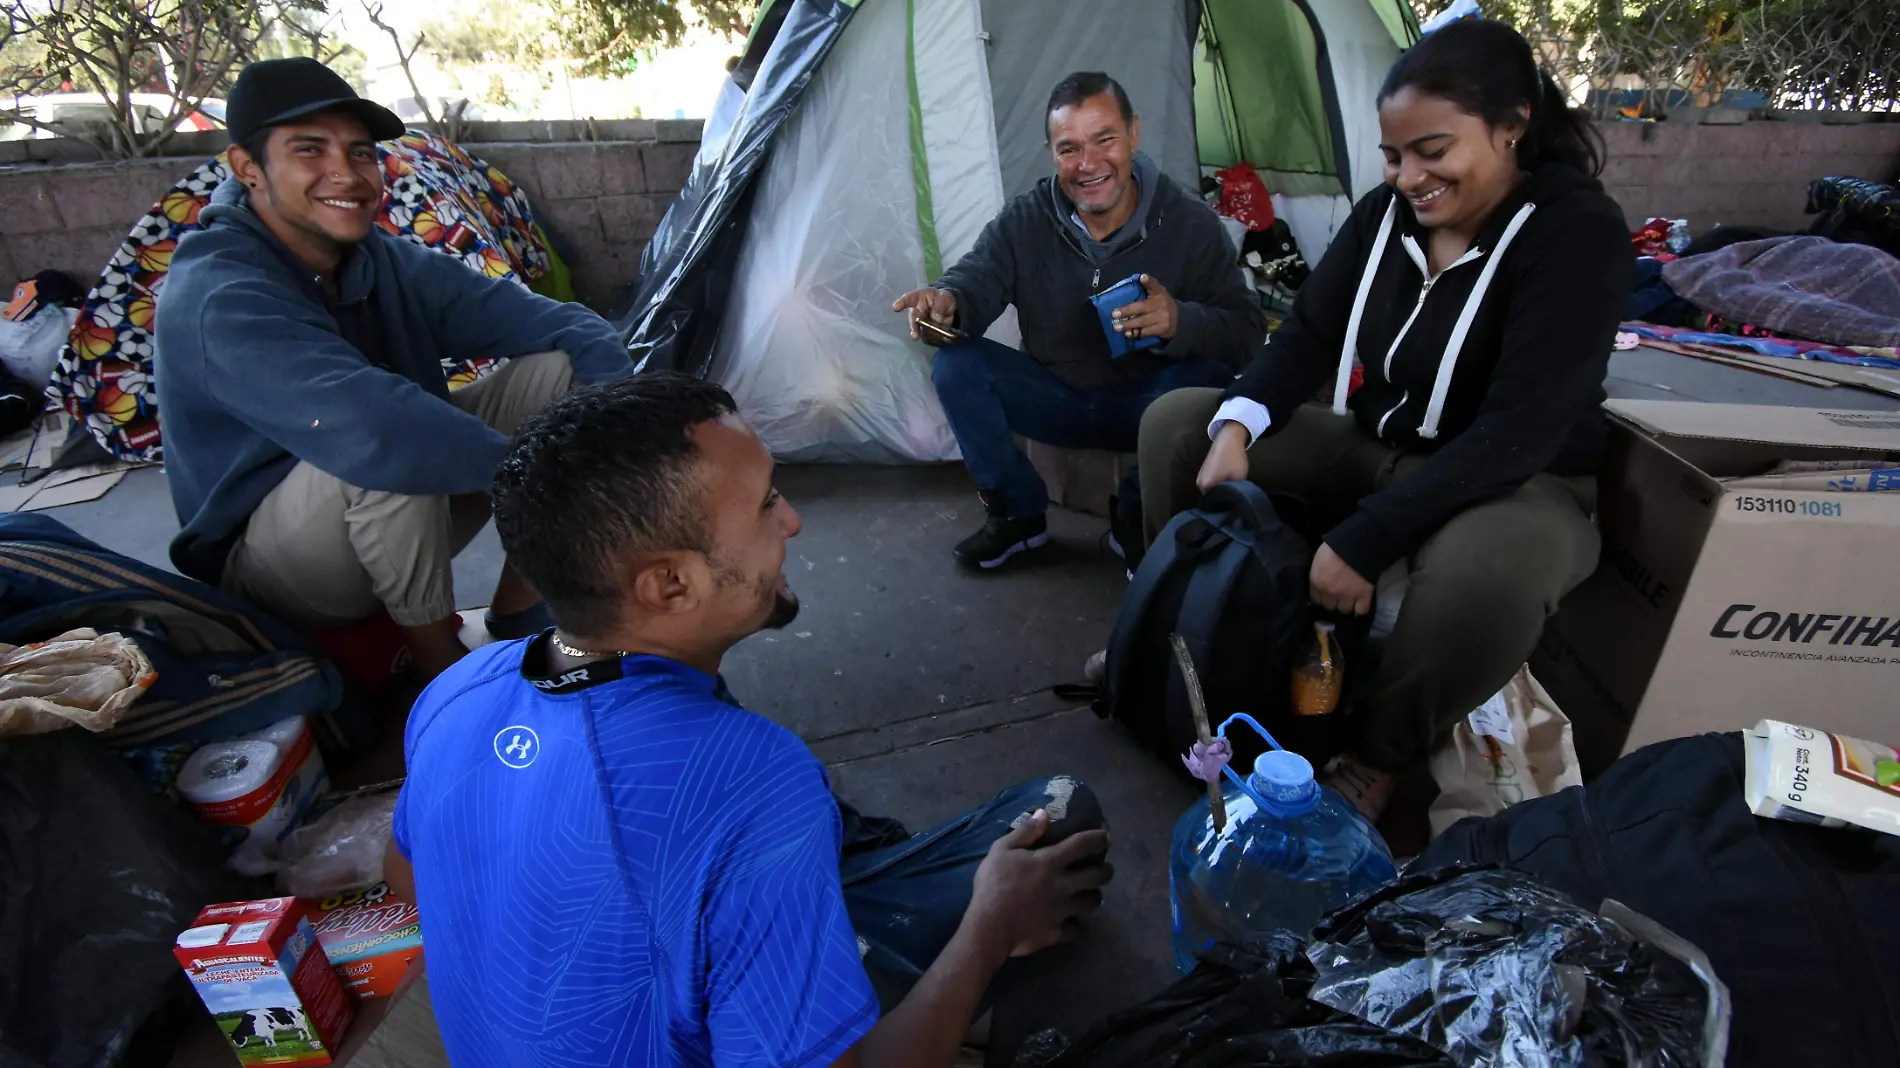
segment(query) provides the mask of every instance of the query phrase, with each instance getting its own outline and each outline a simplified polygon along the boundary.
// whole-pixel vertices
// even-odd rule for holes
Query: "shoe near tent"
[[[1106,70],[1126,87],[1142,121],[1141,146],[1176,180],[1196,190],[1205,171],[1245,159],[1261,172],[1307,257],[1315,261],[1359,195],[1381,179],[1374,96],[1386,70],[1418,30],[1405,0],[771,0],[708,121],[693,173],[646,250],[630,310],[621,325],[642,368],[686,370],[724,383],[775,455],[790,462],[938,462],[958,455],[929,378],[931,350],[913,341],[890,303],[964,255],[1005,202],[1051,172],[1044,111],[1050,88],[1072,70]],[[1019,342],[1010,312],[988,332],[997,341]]]

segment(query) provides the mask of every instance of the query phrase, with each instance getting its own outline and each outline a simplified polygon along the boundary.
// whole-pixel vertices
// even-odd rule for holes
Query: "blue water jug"
[[[1305,758],[1281,748],[1250,716],[1236,715],[1220,725],[1220,737],[1236,719],[1249,723],[1274,747],[1261,756],[1245,781],[1227,767],[1223,794],[1228,818],[1224,830],[1216,830],[1209,798],[1203,798],[1185,812],[1175,828],[1170,853],[1173,953],[1176,968],[1184,976],[1196,966],[1197,954],[1217,941],[1238,942],[1243,934],[1288,929],[1305,936],[1322,917],[1354,897],[1396,878],[1396,867],[1382,837],[1348,800],[1316,782],[1312,766]]]

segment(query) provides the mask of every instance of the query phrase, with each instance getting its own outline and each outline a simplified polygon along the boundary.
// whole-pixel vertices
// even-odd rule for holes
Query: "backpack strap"
[[[1231,538],[1251,546],[1257,539],[1257,534],[1283,525],[1267,493],[1250,481],[1238,480],[1218,484],[1205,494],[1198,509]]]
[[[1107,719],[1112,715],[1113,695],[1121,691],[1132,649],[1157,590],[1180,558],[1196,554],[1213,532],[1210,528],[1203,534],[1185,531],[1192,524],[1209,527],[1208,519],[1194,511],[1185,511],[1174,516],[1142,557],[1118,610],[1108,646],[1104,682],[1092,706],[1098,716]]]
[[[1252,552],[1251,546],[1238,540],[1229,540],[1212,563],[1196,569],[1189,581],[1176,621],[1175,632],[1181,635],[1197,669],[1205,679],[1211,670],[1212,643],[1220,625],[1228,598]],[[1170,670],[1167,691],[1169,719],[1184,718],[1191,714],[1184,681],[1178,672]]]

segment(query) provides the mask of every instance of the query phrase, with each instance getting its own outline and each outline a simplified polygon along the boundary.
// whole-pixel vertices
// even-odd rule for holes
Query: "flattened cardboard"
[[[1812,409],[1767,405],[1744,405],[1673,401],[1616,399],[1605,402],[1604,408],[1617,420],[1625,422],[1666,443],[1677,438],[1760,443],[1879,452],[1900,452],[1900,412]]]

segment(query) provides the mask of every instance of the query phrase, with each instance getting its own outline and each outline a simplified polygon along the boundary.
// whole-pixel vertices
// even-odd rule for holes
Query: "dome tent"
[[[961,258],[1006,201],[1049,173],[1044,109],[1050,87],[1071,70],[1105,70],[1126,87],[1142,119],[1141,145],[1172,177],[1198,189],[1203,168],[1247,160],[1261,172],[1308,257],[1316,259],[1358,195],[1381,178],[1373,97],[1386,69],[1418,31],[1404,0],[1090,0],[776,0],[767,4],[710,118],[689,181],[646,249],[630,312],[620,322],[638,364],[711,376],[729,388],[768,446],[784,461],[863,462],[937,461],[958,455],[929,380],[930,351],[912,341],[890,302]],[[1008,344],[1017,341],[1013,312],[988,332]]]

